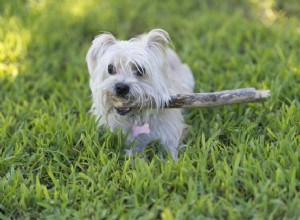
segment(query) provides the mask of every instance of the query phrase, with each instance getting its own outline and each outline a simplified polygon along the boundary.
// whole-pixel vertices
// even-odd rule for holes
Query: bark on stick
[[[218,92],[204,93],[180,94],[175,95],[171,96],[169,103],[165,105],[165,108],[203,108],[208,107],[228,105],[230,104],[245,103],[263,101],[267,100],[270,96],[270,90],[257,90],[254,88],[243,88],[241,89],[227,90]],[[140,103],[129,104],[130,102],[122,100],[115,100],[115,107],[132,107],[141,108]],[[150,100],[143,103],[143,107],[151,106],[153,107],[154,102]]]

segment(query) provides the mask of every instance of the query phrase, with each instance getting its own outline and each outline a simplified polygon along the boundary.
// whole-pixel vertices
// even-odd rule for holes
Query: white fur
[[[128,141],[137,140],[137,146],[131,150],[131,153],[144,150],[148,143],[154,140],[160,140],[161,144],[169,150],[174,160],[178,159],[178,147],[182,138],[186,126],[180,109],[167,109],[162,107],[170,100],[170,95],[181,93],[192,93],[194,88],[194,79],[192,73],[186,64],[182,64],[179,58],[174,51],[167,47],[170,42],[168,33],[160,29],[155,29],[144,35],[125,41],[116,40],[114,36],[108,33],[102,34],[95,38],[88,52],[86,57],[88,68],[90,75],[90,86],[92,93],[93,104],[92,111],[99,119],[99,123],[108,127],[113,131],[121,128],[123,132],[128,134]],[[155,100],[155,108],[142,108],[134,110],[123,116],[118,114],[114,107],[112,98],[115,94],[115,85],[118,83],[124,83],[130,87],[129,97],[142,105],[145,100],[151,98]],[[133,126],[140,126],[149,123],[150,134],[141,134],[136,137],[133,136],[131,131]],[[136,76],[136,66],[144,67],[146,73],[142,76]],[[115,67],[116,73],[111,76],[108,72],[108,65],[111,64]]]

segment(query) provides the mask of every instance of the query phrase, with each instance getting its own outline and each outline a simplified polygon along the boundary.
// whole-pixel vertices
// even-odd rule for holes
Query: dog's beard
[[[165,105],[169,98],[166,94],[165,96],[159,94],[159,91],[149,84],[142,82],[132,83],[128,84],[130,92],[124,96],[119,96],[115,93],[114,88],[114,83],[110,85],[104,83],[94,90],[93,97],[96,108],[98,104],[99,113],[103,115],[113,114],[116,113],[121,116],[129,116],[133,117],[138,114],[143,114],[144,111],[151,110],[157,110]],[[117,102],[122,102],[123,106],[118,105]]]

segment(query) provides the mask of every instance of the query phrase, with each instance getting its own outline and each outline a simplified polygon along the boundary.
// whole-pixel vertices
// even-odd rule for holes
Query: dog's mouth
[[[128,114],[130,111],[131,113],[132,108],[127,106],[130,106],[130,102],[131,102],[130,98],[126,97],[128,98],[122,98],[114,96],[113,99],[113,105],[116,110],[116,112],[120,115],[124,116]]]
[[[118,114],[124,116],[128,114],[131,110],[131,108],[127,107],[115,107],[116,110]]]

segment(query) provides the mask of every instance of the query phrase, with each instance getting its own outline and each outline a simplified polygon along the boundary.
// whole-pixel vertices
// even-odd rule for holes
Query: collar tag
[[[132,133],[134,137],[136,137],[140,134],[148,134],[150,133],[149,124],[147,123],[143,124],[145,125],[139,126],[135,126],[135,124],[132,128]]]

